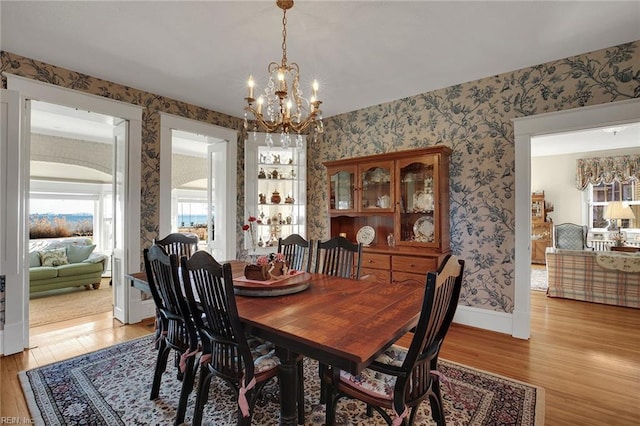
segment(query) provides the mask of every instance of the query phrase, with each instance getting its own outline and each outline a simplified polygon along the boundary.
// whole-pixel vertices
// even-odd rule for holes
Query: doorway
[[[514,119],[515,149],[515,168],[517,172],[515,184],[516,190],[515,215],[516,219],[515,234],[515,280],[516,284],[511,329],[511,333],[514,337],[528,339],[530,335],[530,325],[531,225],[531,139],[538,136],[619,125],[640,121],[640,99],[634,99],[581,108]]]
[[[48,330],[66,326],[62,322],[81,317],[104,312],[113,313],[113,299],[111,281],[111,253],[113,245],[113,217],[114,135],[118,118],[79,109],[37,101],[31,101],[30,140],[29,223],[29,265],[38,268],[37,255],[44,249],[59,245],[65,246],[68,252],[78,253],[67,245],[82,245],[89,248],[80,250],[84,259],[74,256],[61,259],[79,270],[104,266],[99,282],[76,286],[67,286],[63,283],[50,283],[36,289],[30,286],[30,298],[29,321],[31,329],[49,324]],[[38,269],[30,269],[30,274],[42,272]],[[99,271],[91,271],[95,277]]]
[[[236,259],[237,236],[236,227],[237,203],[228,201],[237,199],[237,131],[168,114],[161,112],[160,199],[160,212],[159,239],[172,232],[188,232],[198,234],[200,241],[199,248],[207,251],[218,260]]]

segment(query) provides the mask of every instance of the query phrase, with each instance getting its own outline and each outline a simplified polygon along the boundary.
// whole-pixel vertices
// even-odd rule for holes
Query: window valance
[[[625,155],[623,156],[577,159],[576,186],[579,190],[583,190],[587,188],[589,184],[597,185],[602,183],[609,184],[615,181],[622,183],[627,183],[633,179],[640,180],[640,155]]]

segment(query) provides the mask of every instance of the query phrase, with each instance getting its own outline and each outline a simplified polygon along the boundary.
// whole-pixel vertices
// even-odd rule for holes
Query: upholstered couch
[[[82,237],[73,237],[69,238],[31,240],[29,246],[30,293],[34,293],[62,288],[84,286],[88,289],[92,287],[95,289],[99,288],[107,257],[93,252],[95,248],[90,238]]]
[[[548,285],[547,296],[552,297],[557,297],[629,307],[640,308],[640,253],[635,254],[619,252],[599,251],[565,250],[548,248],[546,254],[546,262],[548,278]]]

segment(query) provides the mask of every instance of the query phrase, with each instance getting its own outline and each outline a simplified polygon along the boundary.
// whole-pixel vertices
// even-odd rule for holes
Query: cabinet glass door
[[[359,187],[361,190],[359,193],[359,206],[361,211],[373,210],[378,211],[393,211],[394,205],[394,199],[391,182],[391,178],[393,170],[393,161],[379,162],[360,165],[359,170]]]
[[[329,207],[330,210],[341,211],[345,211],[354,210],[355,204],[354,190],[355,188],[355,167],[336,170],[328,170],[330,194]]]
[[[436,205],[438,205],[437,195],[434,171],[435,167],[435,156],[425,156],[420,158],[398,161],[398,195],[400,199],[399,211],[397,215],[399,223],[398,228],[401,234],[396,237],[399,244],[435,245],[437,242],[438,222]]]

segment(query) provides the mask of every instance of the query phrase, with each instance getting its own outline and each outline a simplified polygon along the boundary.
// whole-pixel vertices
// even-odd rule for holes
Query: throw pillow
[[[66,248],[61,248],[49,250],[41,251],[40,250],[39,254],[42,266],[47,266],[52,267],[64,265],[69,263],[67,257],[66,252]]]
[[[29,267],[39,267],[41,266],[40,257],[39,253],[36,251],[32,252],[29,252]]]
[[[87,259],[94,249],[95,249],[96,245],[71,245],[67,247],[67,251],[66,253],[69,263],[78,263],[82,262]]]

